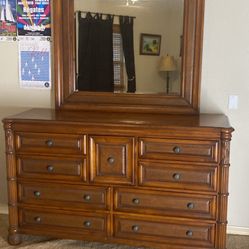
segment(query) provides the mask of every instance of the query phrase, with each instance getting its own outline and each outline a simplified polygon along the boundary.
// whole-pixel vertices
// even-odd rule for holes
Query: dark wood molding
[[[54,66],[54,77],[56,104],[56,109],[90,110],[128,112],[168,113],[189,114],[195,114],[199,113],[199,104],[201,71],[202,49],[204,14],[204,6],[205,0],[185,0],[184,7],[184,28],[183,57],[182,90],[179,96],[168,96],[156,94],[140,94],[104,93],[81,92],[75,91],[75,52],[74,5],[72,0],[53,0],[53,41],[54,46],[53,48],[54,56],[53,60]]]

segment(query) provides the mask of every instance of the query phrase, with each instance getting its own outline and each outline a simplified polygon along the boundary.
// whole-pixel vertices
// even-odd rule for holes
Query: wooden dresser
[[[47,235],[55,237],[128,244],[153,248],[172,249],[205,249],[209,248],[226,249],[227,203],[228,193],[229,151],[232,129],[224,115],[178,115],[77,112],[59,112],[47,109],[35,109],[3,120],[6,136],[6,150],[9,196],[9,217],[10,221],[9,240],[11,244],[21,243],[21,234]]]

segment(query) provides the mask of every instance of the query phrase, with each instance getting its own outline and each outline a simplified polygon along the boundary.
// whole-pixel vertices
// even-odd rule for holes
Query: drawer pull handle
[[[109,157],[107,160],[109,164],[114,164],[115,160],[113,157]]]
[[[34,194],[35,197],[40,197],[41,195],[42,194],[38,191],[35,191]]]
[[[39,217],[36,217],[34,218],[35,222],[40,223],[41,221],[41,217],[37,216]]]
[[[177,146],[173,148],[173,151],[177,154],[181,152],[181,148]]]
[[[54,167],[52,165],[48,165],[47,168],[48,173],[49,172],[53,172],[54,171]]]
[[[194,203],[188,203],[187,206],[188,209],[193,209],[194,207]]]
[[[186,232],[186,234],[188,237],[192,237],[193,235],[193,231],[189,230]]]
[[[91,227],[91,222],[89,221],[85,221],[84,224],[84,226],[88,228]]]
[[[35,222],[40,223],[41,221],[41,217],[38,216],[34,218]]]
[[[176,180],[180,180],[181,176],[179,173],[175,173],[174,175],[173,173],[173,178]]]
[[[139,226],[137,225],[133,225],[132,227],[132,231],[137,232],[139,231]]]
[[[90,201],[91,200],[91,196],[89,195],[84,195],[84,197],[83,197],[85,201]]]
[[[44,143],[49,147],[52,147],[53,145],[53,141],[52,140],[48,140]]]
[[[132,200],[133,204],[137,204],[136,205],[140,204],[140,200],[136,198],[135,198]]]

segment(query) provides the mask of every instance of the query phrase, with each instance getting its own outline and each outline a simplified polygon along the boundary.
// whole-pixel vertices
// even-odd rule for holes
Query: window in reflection
[[[123,50],[122,39],[120,31],[120,26],[116,24],[117,25],[113,25],[113,58],[114,78],[114,92],[126,92],[124,74],[125,76],[125,68],[124,61]]]

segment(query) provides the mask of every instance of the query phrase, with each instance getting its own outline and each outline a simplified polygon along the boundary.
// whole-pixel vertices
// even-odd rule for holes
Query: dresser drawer
[[[158,218],[134,217],[123,215],[114,215],[114,236],[118,238],[129,239],[141,240],[146,241],[163,243],[175,245],[177,240],[177,244],[189,246],[202,247],[207,247],[214,248],[215,227],[215,223],[207,223],[199,221],[196,222],[192,221],[168,219],[162,217]]]
[[[91,136],[90,139],[90,178],[91,182],[97,183],[118,184],[133,184],[134,180],[134,138],[128,137],[101,136],[100,136]]]
[[[58,231],[73,233],[90,233],[96,235],[107,236],[108,227],[109,219],[109,215],[96,213],[92,214],[88,213],[72,214],[69,213],[51,212],[39,210],[19,209],[19,221],[21,229],[31,229],[32,231],[36,231],[36,229],[41,232],[43,228],[45,230],[45,234],[55,230]]]
[[[215,219],[216,215],[216,196],[207,196],[188,194],[180,194],[167,192],[127,189],[119,188],[114,190],[114,210],[118,211],[138,213],[143,213],[159,215],[169,215],[179,217],[193,217],[209,219]]]
[[[179,164],[168,163],[146,162],[139,162],[139,178],[138,176],[139,185],[143,186],[165,188],[184,189],[188,190],[213,191],[217,191],[217,174],[218,170],[216,165],[205,166],[201,164],[197,164],[193,166],[183,163]]]
[[[86,160],[78,158],[68,158],[64,157],[63,159],[59,157],[45,156],[28,156],[22,155],[17,157],[17,173],[18,177],[33,178],[47,179],[62,180],[75,180],[82,181],[86,182]]]
[[[86,139],[84,135],[80,136],[81,135],[58,134],[38,133],[16,133],[16,151],[19,153],[40,153],[38,154],[47,153],[52,154],[56,153],[60,154],[77,155],[81,155],[86,154],[85,147],[85,141]]]
[[[69,208],[83,208],[109,210],[110,208],[110,188],[94,187],[70,186],[70,185],[37,183],[20,183],[19,186],[19,201],[26,204],[42,205],[46,205]]]
[[[218,141],[187,140],[165,139],[141,138],[139,141],[139,154],[140,158],[157,159],[180,160],[188,161],[211,162],[218,162]]]

